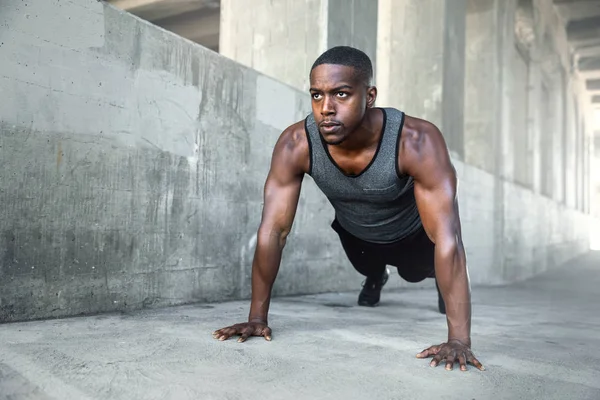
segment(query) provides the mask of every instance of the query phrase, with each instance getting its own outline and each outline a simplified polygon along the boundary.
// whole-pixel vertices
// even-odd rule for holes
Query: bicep
[[[457,202],[457,178],[456,171],[452,163],[444,140],[437,128],[430,128],[423,136],[418,148],[414,148],[413,166],[415,185],[415,196],[418,209],[425,229],[432,241],[437,242],[452,238],[460,231]]]
[[[273,231],[278,234],[289,232],[296,212],[301,188],[302,177],[293,177],[289,179],[283,179],[276,172],[270,173],[265,184],[263,213],[261,225],[261,228]]]
[[[289,143],[290,138],[283,137],[276,145],[273,155],[269,172],[264,187],[264,202],[261,225],[261,230],[271,234],[287,234],[291,228],[296,212],[300,194],[303,177],[303,173],[296,160],[298,157],[293,146]]]
[[[459,228],[458,212],[456,202],[456,178],[455,174],[447,172],[433,184],[428,184],[423,182],[415,181],[415,196],[418,210],[425,230],[432,241],[438,243],[445,238],[449,238],[454,236]]]

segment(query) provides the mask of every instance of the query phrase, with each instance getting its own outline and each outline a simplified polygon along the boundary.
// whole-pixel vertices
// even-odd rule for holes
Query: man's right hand
[[[235,335],[241,335],[237,342],[244,342],[249,336],[263,336],[267,341],[271,341],[271,336],[272,332],[265,322],[248,322],[237,324],[217,330],[213,334],[213,338],[217,339],[221,341],[226,340]]]
[[[257,240],[254,258],[252,264],[252,295],[248,322],[237,324],[217,330],[213,333],[213,337],[221,341],[226,340],[233,336],[240,336],[237,342],[244,342],[249,336],[261,336],[270,342],[272,333],[266,322],[269,307],[272,287],[279,269],[282,253],[296,213],[304,174],[308,172],[310,165],[310,156],[308,139],[304,131],[304,122],[300,121],[285,130],[278,139],[274,149],[268,176],[264,188],[264,202],[261,223],[256,236]]]

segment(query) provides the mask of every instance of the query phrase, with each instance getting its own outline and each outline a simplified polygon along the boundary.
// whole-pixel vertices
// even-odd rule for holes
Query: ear
[[[367,87],[367,108],[371,108],[374,106],[377,96],[377,88],[374,86],[371,86]]]

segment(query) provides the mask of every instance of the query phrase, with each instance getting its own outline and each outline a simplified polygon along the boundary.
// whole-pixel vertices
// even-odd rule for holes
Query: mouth
[[[322,132],[327,133],[333,133],[337,131],[341,128],[341,124],[340,124],[336,122],[322,122],[320,125]]]

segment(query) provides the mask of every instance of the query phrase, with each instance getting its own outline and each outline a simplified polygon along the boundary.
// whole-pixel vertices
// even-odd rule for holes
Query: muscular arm
[[[457,179],[455,170],[452,164],[442,135],[435,126],[425,121],[413,119],[408,123],[407,136],[402,142],[401,155],[402,163],[401,170],[414,177],[416,203],[426,232],[435,245],[435,270],[439,288],[446,305],[448,329],[448,341],[457,340],[470,347],[471,310],[470,288],[464,248],[462,243],[460,222],[457,199]]]
[[[303,131],[296,126],[292,126],[282,134],[275,146],[272,158],[270,170],[264,188],[264,203],[261,223],[257,235],[257,243],[252,268],[252,296],[249,317],[249,322],[267,322],[272,287],[279,269],[283,249],[292,226],[296,211],[304,173],[307,167],[308,159],[307,143]]]

